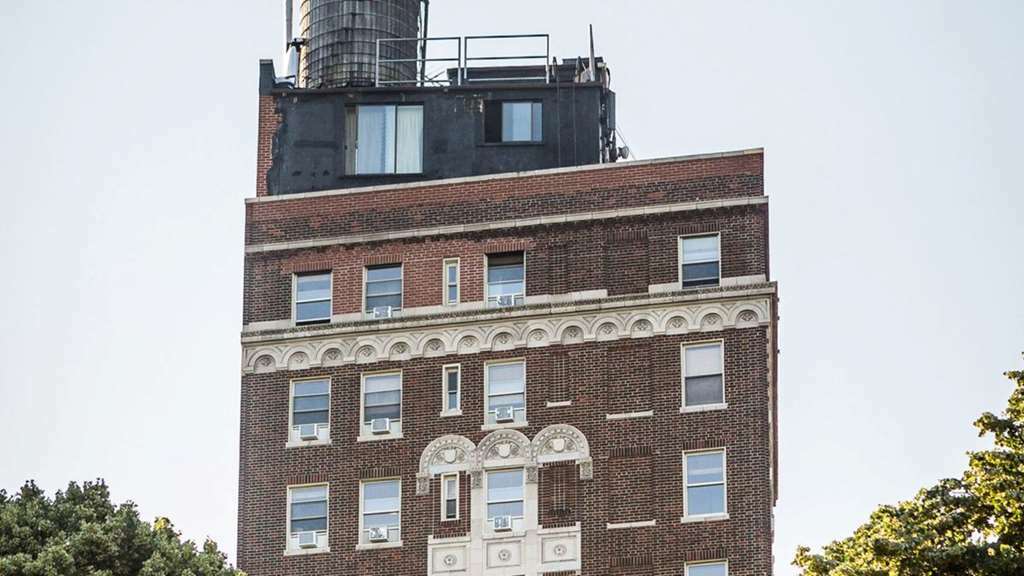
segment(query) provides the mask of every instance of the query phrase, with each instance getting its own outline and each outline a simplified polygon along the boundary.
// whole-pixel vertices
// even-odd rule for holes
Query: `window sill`
[[[684,406],[680,408],[680,413],[695,413],[721,410],[725,410],[729,407],[727,403],[720,403],[718,404],[712,404],[693,406]]]
[[[606,420],[620,420],[653,417],[655,411],[651,410],[646,411],[625,413],[606,414]]]
[[[361,436],[363,435],[357,437],[357,442],[367,442],[380,441],[402,439],[403,435],[400,433],[396,434],[380,434],[369,436]]]
[[[656,526],[656,519],[651,520],[616,523],[606,523],[606,529],[608,530],[637,528],[644,527],[651,527]]]
[[[284,551],[284,556],[302,556],[326,553],[330,553],[330,547],[328,546],[304,549],[294,548],[289,548]]]
[[[481,430],[485,431],[505,429],[524,428],[529,426],[528,421],[520,421],[518,422],[499,423],[489,424],[485,424],[481,426]]]
[[[307,447],[322,446],[330,445],[332,441],[328,438],[326,439],[310,440],[306,441],[300,440],[289,440],[285,445],[286,449]]]
[[[529,147],[544,146],[544,141],[534,141],[512,141],[490,142],[483,142],[478,144],[478,146],[487,147]]]
[[[550,401],[546,402],[546,408],[560,407],[571,406],[573,401],[567,400],[565,401]]]
[[[522,538],[526,536],[526,530],[513,530],[511,531],[500,531],[502,532],[485,531],[482,536],[482,540],[497,540],[511,538]]]
[[[380,549],[397,548],[402,546],[404,542],[400,541],[394,541],[375,543],[362,543],[356,545],[356,550],[371,550]]]
[[[443,524],[453,524],[459,522],[460,518],[452,518],[450,519],[444,519],[439,521]]]
[[[440,417],[447,417],[462,416],[462,411],[460,410],[451,410],[447,411],[443,411],[440,413]]]
[[[693,523],[698,523],[729,520],[729,516],[726,512],[725,514],[714,514],[695,516],[685,516],[680,518],[680,522],[684,524]]]

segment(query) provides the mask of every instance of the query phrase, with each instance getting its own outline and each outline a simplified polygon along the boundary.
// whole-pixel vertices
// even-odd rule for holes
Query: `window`
[[[446,474],[441,477],[442,489],[442,504],[441,517],[442,521],[458,520],[459,516],[459,475],[457,474]]]
[[[684,457],[685,492],[684,503],[684,515],[688,517],[695,516],[724,515],[726,511],[725,460],[725,453],[721,450],[713,451],[686,453]]]
[[[722,343],[712,343],[683,347],[683,371],[684,375],[683,402],[684,407],[724,405],[723,364]]]
[[[330,322],[332,310],[331,301],[331,272],[311,274],[300,274],[295,276],[295,295],[294,299],[295,305],[294,316],[296,323]]]
[[[401,263],[366,267],[365,276],[365,311],[375,317],[390,317],[391,313],[402,308],[402,298],[403,284]]]
[[[460,299],[460,282],[459,259],[448,259],[444,261],[444,305],[454,305],[459,303]]]
[[[526,421],[525,388],[525,361],[518,361],[491,363],[486,365],[485,379],[486,395],[486,409],[485,424],[517,423]]]
[[[346,165],[357,174],[422,173],[423,109],[418,105],[366,105],[349,108],[346,118],[347,143]]]
[[[390,373],[364,374],[362,383],[363,391],[362,421],[363,425],[362,436],[367,437],[385,434],[396,435],[401,432],[402,373],[398,372]]]
[[[447,365],[443,367],[443,406],[442,415],[454,415],[461,414],[460,406],[461,398],[461,372],[460,365],[456,364],[454,365]]]
[[[329,436],[329,415],[330,379],[322,378],[313,380],[292,381],[291,420],[291,427],[290,440],[296,441],[326,440]]]
[[[726,562],[710,562],[704,563],[686,564],[685,576],[727,576],[728,570]]]
[[[489,255],[487,263],[487,299],[488,305],[501,307],[521,304],[525,293],[524,268],[524,256],[522,252]]]
[[[680,239],[681,265],[681,287],[688,287],[718,285],[720,272],[720,261],[719,234],[703,236],[685,237]]]
[[[495,526],[495,519],[506,517],[510,520],[509,528],[516,528],[517,524],[521,524],[524,514],[524,475],[522,469],[488,471],[487,475],[487,520],[493,530]]]
[[[400,480],[394,480],[364,481],[361,486],[362,496],[361,501],[361,544],[367,544],[394,542],[401,542],[401,534],[400,527],[401,507]]]
[[[314,486],[294,487],[288,488],[289,506],[289,548],[294,549],[327,547],[328,507],[327,503],[328,489],[327,484]]]
[[[542,142],[542,103],[526,101],[512,102],[495,102],[485,103],[485,142],[489,143],[508,142]]]

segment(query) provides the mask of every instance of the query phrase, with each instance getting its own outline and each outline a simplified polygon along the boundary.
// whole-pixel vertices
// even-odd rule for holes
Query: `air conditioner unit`
[[[305,531],[297,533],[298,547],[305,549],[314,548],[318,547],[318,534],[313,531]]]
[[[496,422],[500,423],[505,422],[510,422],[514,421],[514,408],[511,406],[506,406],[495,409],[495,418]]]
[[[390,432],[391,423],[389,418],[379,418],[371,420],[370,426],[372,434],[382,434]]]
[[[510,531],[512,528],[512,518],[509,516],[497,516],[492,519],[493,527],[494,531]]]
[[[381,306],[379,307],[374,307],[371,312],[372,318],[377,319],[391,318],[393,313],[393,306]]]
[[[368,529],[368,538],[370,542],[385,542],[389,540],[388,535],[388,529],[384,527],[374,527]]]
[[[516,303],[516,295],[500,295],[495,298],[496,305],[499,307],[505,307],[514,306]]]
[[[305,441],[310,440],[314,440],[318,439],[317,428],[317,424],[300,424],[299,427],[299,433],[300,439]]]

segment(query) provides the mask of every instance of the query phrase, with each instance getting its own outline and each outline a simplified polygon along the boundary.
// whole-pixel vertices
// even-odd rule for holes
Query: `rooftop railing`
[[[379,87],[392,85],[441,86],[461,85],[476,82],[550,82],[550,39],[548,34],[525,34],[521,35],[500,35],[378,39],[376,48],[375,85]],[[479,75],[475,77],[472,72],[484,68],[481,63],[511,62],[543,67],[543,75],[525,76],[505,76]],[[380,70],[402,70],[403,66],[392,66],[392,64],[415,63],[416,75],[410,78],[383,78]],[[400,49],[395,52],[402,52],[401,48],[407,48],[408,44],[414,44],[416,58],[382,58],[381,46]],[[506,49],[524,41],[537,47],[528,47],[525,53],[502,53]],[[446,49],[448,56],[427,57],[428,48]],[[539,53],[541,41],[543,42],[543,53]],[[502,46],[494,48],[495,42],[501,42]],[[492,50],[486,49],[489,43]],[[495,67],[485,67],[491,70]]]

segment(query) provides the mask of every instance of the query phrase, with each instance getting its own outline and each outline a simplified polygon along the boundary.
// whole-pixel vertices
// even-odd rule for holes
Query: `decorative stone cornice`
[[[769,325],[771,321],[771,298],[775,286],[770,285],[765,289],[735,291],[732,298],[701,299],[699,294],[646,296],[635,300],[618,300],[545,309],[546,313],[535,311],[511,311],[505,314],[479,314],[475,322],[429,321],[402,322],[387,330],[343,329],[328,334],[247,336],[243,338],[242,373],[262,373],[416,358],[585,343],[698,332],[717,332],[727,329]]]

